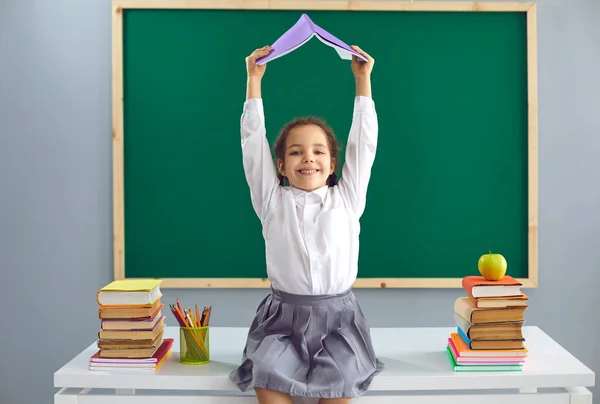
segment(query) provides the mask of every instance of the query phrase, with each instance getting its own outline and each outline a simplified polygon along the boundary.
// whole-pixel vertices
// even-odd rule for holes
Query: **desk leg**
[[[567,387],[566,389],[570,395],[570,404],[592,404],[592,394],[587,388],[583,387]]]
[[[118,395],[135,395],[135,389],[115,389],[115,393]]]
[[[537,388],[532,387],[528,387],[526,388],[520,388],[519,391],[520,393],[527,394],[533,394],[537,393]]]

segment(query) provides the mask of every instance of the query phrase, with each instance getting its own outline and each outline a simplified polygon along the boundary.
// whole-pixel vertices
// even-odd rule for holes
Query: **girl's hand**
[[[270,46],[267,45],[262,48],[257,49],[248,56],[246,58],[246,64],[248,77],[253,77],[262,78],[266,69],[266,64],[261,65],[257,65],[256,62],[257,59],[269,54],[271,50]]]
[[[361,49],[357,46],[353,45],[350,47],[367,58],[368,62],[363,61],[354,55],[352,57],[351,68],[355,78],[369,77],[372,71],[374,63],[374,59]]]

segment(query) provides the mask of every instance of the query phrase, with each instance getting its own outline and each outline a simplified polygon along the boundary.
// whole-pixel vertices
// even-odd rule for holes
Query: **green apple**
[[[485,279],[490,280],[496,281],[502,279],[506,273],[507,267],[507,262],[505,258],[500,254],[494,253],[493,255],[490,250],[489,254],[485,254],[480,257],[478,263],[478,269],[481,274]]]

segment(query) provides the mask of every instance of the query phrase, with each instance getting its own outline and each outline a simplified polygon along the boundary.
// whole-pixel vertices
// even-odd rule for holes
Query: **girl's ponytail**
[[[337,176],[335,172],[328,177],[327,181],[327,185],[330,187],[332,187],[336,185],[337,183]]]
[[[286,177],[285,177],[280,173],[277,174],[279,180],[280,186],[284,186],[289,185]]]

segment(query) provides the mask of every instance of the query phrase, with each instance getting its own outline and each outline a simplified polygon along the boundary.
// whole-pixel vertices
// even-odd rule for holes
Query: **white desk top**
[[[527,326],[523,330],[529,355],[525,362],[523,372],[506,372],[458,373],[452,371],[445,351],[448,337],[456,328],[372,328],[371,332],[376,353],[387,368],[373,380],[370,391],[497,389],[593,386],[595,381],[593,372],[537,327]],[[96,341],[54,374],[54,386],[80,388],[202,390],[238,391],[236,386],[229,380],[228,375],[240,361],[248,329],[244,327],[211,327],[210,342],[211,363],[203,365],[185,365],[179,363],[179,338],[178,327],[166,327],[165,336],[174,338],[173,353],[156,373],[114,373],[88,370],[89,357],[97,350]]]

